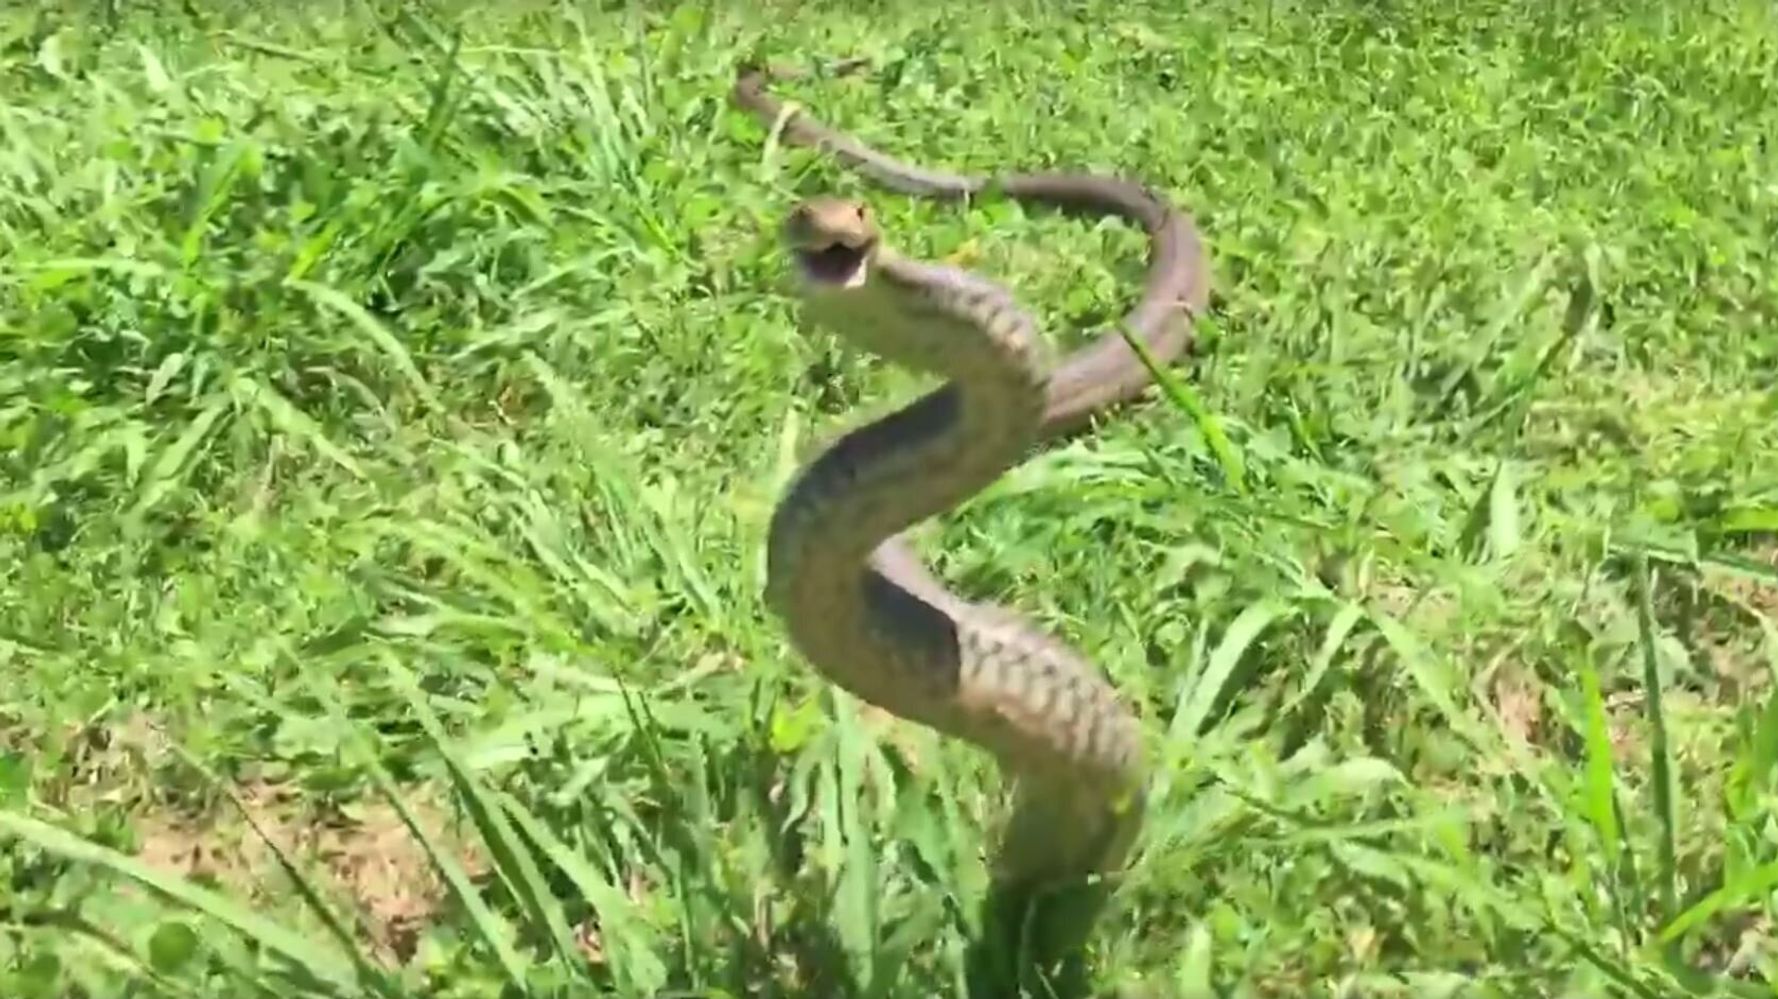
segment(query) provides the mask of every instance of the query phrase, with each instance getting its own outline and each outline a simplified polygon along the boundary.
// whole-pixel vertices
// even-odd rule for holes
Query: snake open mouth
[[[795,254],[803,274],[808,280],[819,283],[853,287],[863,282],[869,246],[851,246],[837,242],[819,249],[798,249]]]

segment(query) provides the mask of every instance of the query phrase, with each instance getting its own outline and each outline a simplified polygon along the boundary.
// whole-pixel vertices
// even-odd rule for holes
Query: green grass
[[[1198,359],[1178,369],[1228,442],[1163,396],[1030,463],[921,537],[958,588],[1023,608],[1094,656],[1139,705],[1159,759],[1153,818],[1094,946],[1096,978],[1193,996],[1772,996],[1778,988],[1778,396],[1778,17],[1759,3],[1081,3],[699,6],[459,13],[315,2],[284,16],[223,4],[13,8],[0,23],[0,992],[3,996],[954,996],[1004,786],[979,753],[870,716],[795,660],[759,600],[764,524],[789,471],[814,442],[916,390],[916,380],[796,335],[772,232],[799,193],[872,190],[815,153],[778,148],[725,98],[737,57],[872,56],[876,74],[795,89],[824,118],[902,156],[963,169],[1068,166],[1137,174],[1194,212],[1215,258],[1216,296]],[[870,193],[893,239],[914,254],[964,257],[1015,287],[1067,345],[1126,307],[1141,272],[1138,233],[986,202],[963,209]]]

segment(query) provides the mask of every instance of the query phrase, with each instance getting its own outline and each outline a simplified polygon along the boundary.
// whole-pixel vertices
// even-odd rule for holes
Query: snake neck
[[[1025,458],[1038,438],[1047,396],[1047,371],[1041,339],[1032,321],[997,287],[950,269],[901,261],[881,269],[867,301],[855,294],[841,309],[805,302],[805,318],[823,325],[854,324],[848,335],[857,342],[914,343],[896,362],[948,377],[947,384],[884,417],[845,434],[800,473],[775,513],[768,538],[767,603],[786,623],[793,644],[828,675],[867,700],[889,708],[902,697],[871,682],[890,672],[879,665],[911,654],[910,636],[951,634],[950,610],[961,602],[929,586],[918,595],[871,564],[879,546],[920,521],[955,507]]]

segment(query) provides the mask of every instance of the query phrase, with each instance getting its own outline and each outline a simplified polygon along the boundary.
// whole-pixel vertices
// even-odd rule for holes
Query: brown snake
[[[968,602],[945,588],[921,563],[900,532],[964,501],[1030,455],[1042,441],[1079,429],[1097,411],[1135,396],[1150,382],[1147,368],[1114,329],[1053,365],[1036,321],[1005,288],[968,271],[907,258],[887,247],[863,203],[814,197],[789,214],[782,234],[795,259],[804,320],[896,365],[949,379],[946,384],[890,415],[846,434],[802,470],[775,512],[769,532],[766,604],[784,621],[793,646],[835,684],[879,708],[986,748],[1017,782],[1015,805],[996,859],[997,897],[1019,906],[1049,886],[1117,872],[1126,859],[1143,815],[1146,770],[1138,719],[1086,657],[1004,607]],[[1014,174],[991,179],[938,173],[893,160],[783,105],[767,93],[765,71],[744,66],[733,98],[795,143],[820,146],[896,191],[954,199],[996,188],[1017,199],[1126,217],[1147,229],[1152,247],[1145,293],[1123,322],[1162,364],[1188,347],[1191,320],[1209,296],[1202,248],[1191,219],[1151,191],[1127,181],[1087,174]],[[1039,919],[1035,935],[1040,963],[1078,951],[1100,906],[1102,886]]]

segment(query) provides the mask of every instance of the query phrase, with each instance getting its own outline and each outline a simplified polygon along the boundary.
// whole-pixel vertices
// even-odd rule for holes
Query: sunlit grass
[[[921,539],[958,588],[1022,608],[1093,655],[1140,706],[1158,758],[1154,815],[1094,949],[1100,984],[1159,984],[1181,996],[1772,995],[1778,809],[1778,405],[1770,391],[1778,353],[1778,29],[1768,4],[1013,4],[884,11],[684,5],[670,12],[476,11],[318,4],[284,16],[213,5],[96,5],[76,19],[19,9],[0,20],[0,953],[0,996],[956,995],[1003,785],[982,757],[836,696],[793,656],[759,600],[764,524],[789,472],[816,442],[917,389],[912,378],[797,336],[772,239],[778,214],[801,192],[871,190],[814,152],[768,147],[766,130],[725,102],[738,57],[871,56],[876,72],[793,89],[825,118],[903,156],[962,169],[1065,166],[1136,174],[1194,213],[1214,257],[1216,297],[1182,387],[1019,469]],[[1068,345],[1120,314],[1139,282],[1140,234],[990,202],[960,208],[870,193],[892,238],[910,253],[959,258],[1012,284]]]

